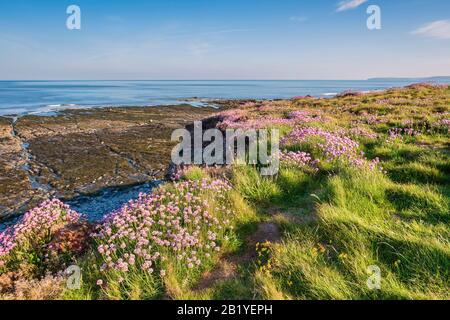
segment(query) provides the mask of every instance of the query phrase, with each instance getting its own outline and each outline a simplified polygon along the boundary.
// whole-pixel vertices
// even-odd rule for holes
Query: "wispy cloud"
[[[339,12],[345,11],[357,8],[358,7],[368,1],[369,0],[346,0],[348,1],[343,1],[339,2],[337,7],[336,11]]]
[[[422,35],[428,37],[439,39],[450,39],[450,20],[438,20],[440,21],[435,21],[422,26],[416,30],[412,31],[412,34],[417,35]]]
[[[308,18],[303,16],[292,16],[288,19],[291,21],[296,22],[304,22],[308,20]]]

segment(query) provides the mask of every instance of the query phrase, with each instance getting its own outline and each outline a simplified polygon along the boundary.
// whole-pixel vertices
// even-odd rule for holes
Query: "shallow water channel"
[[[82,195],[69,200],[62,199],[62,201],[70,206],[72,210],[74,210],[82,215],[84,219],[93,222],[97,222],[102,220],[104,216],[119,209],[130,200],[138,198],[140,193],[149,193],[153,189],[161,184],[163,182],[158,180],[159,181],[153,181],[138,185],[125,187],[118,187],[106,188],[95,194],[89,195]],[[7,220],[0,223],[0,232],[9,227],[17,223],[21,219],[21,215]]]

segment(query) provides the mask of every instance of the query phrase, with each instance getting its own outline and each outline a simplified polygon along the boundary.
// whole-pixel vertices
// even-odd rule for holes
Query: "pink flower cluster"
[[[334,162],[335,161],[343,161],[355,166],[361,166],[367,163],[363,152],[358,152],[359,144],[342,133],[336,133],[324,130],[324,129],[316,127],[307,127],[305,128],[296,128],[288,135],[281,140],[280,145],[285,146],[306,143],[313,143],[315,148],[321,152],[326,161]],[[378,164],[379,160],[375,159],[373,162],[374,167]]]
[[[278,125],[294,125],[300,123],[308,123],[318,121],[323,121],[324,119],[319,115],[312,114],[305,110],[300,110],[290,113],[287,118],[283,118],[271,116],[265,116],[257,118],[249,118],[249,115],[247,111],[243,113],[242,110],[229,110],[220,114],[221,118],[221,122],[216,127],[222,130],[229,129],[240,129],[245,130],[252,129],[269,128]]]
[[[358,125],[362,124],[375,125],[379,124],[384,123],[387,121],[386,118],[381,117],[376,115],[369,114],[366,112],[365,112],[360,115],[360,119],[352,122],[353,125]]]
[[[8,255],[14,248],[17,244],[15,240],[14,228],[9,228],[0,233],[0,268],[2,265],[2,257]]]
[[[355,127],[350,129],[349,128],[348,133],[349,135],[355,137],[360,137],[368,139],[375,140],[378,138],[378,135],[375,133],[365,128],[361,127]]]
[[[450,132],[450,119],[442,119],[439,121],[439,125],[444,127],[448,127],[447,128]]]
[[[100,267],[101,271],[114,270],[125,273],[131,269],[140,270],[154,275],[159,269],[159,276],[165,276],[164,261],[170,257],[174,258],[189,269],[199,266],[215,252],[220,250],[221,243],[226,240],[226,233],[231,226],[227,217],[232,215],[227,202],[226,192],[232,188],[226,180],[212,180],[204,179],[200,181],[186,181],[175,183],[169,189],[162,187],[149,194],[141,194],[137,200],[132,200],[121,209],[107,216],[95,235],[98,245],[97,249],[102,261]],[[206,192],[214,196],[214,207],[206,196]]]
[[[220,113],[219,116],[220,121],[217,125],[217,128],[224,130],[228,128],[233,128],[237,123],[244,122],[247,120],[248,114],[248,110],[244,109],[234,109],[230,110],[227,110]]]
[[[173,181],[177,181],[181,180],[188,170],[189,171],[193,166],[191,165],[179,165],[181,166],[176,166],[173,172],[170,177],[171,180]]]
[[[305,128],[299,128],[295,129],[287,136],[282,139],[280,144],[283,146],[290,144],[296,144],[309,141],[313,138],[318,138],[319,142],[315,145],[324,153],[325,157],[332,161],[342,158],[351,158],[355,156],[360,145],[355,141],[343,135],[333,133],[317,127],[307,127]]]
[[[7,255],[17,247],[19,247],[24,244],[32,243],[37,244],[47,240],[56,229],[63,227],[68,224],[78,221],[81,215],[71,209],[67,205],[56,199],[51,200],[47,200],[37,207],[25,214],[23,218],[15,225],[0,233],[0,259]]]
[[[322,121],[323,120],[322,116],[318,115],[314,115],[309,112],[305,110],[298,110],[289,114],[288,117],[290,119],[294,121],[292,122],[303,123],[309,123],[313,122]]]
[[[413,137],[421,134],[417,131],[412,128],[391,128],[388,132],[389,140],[388,138],[389,141],[399,139],[403,139],[404,135],[405,136]]]
[[[376,115],[368,115],[365,121],[368,125],[373,125],[380,124],[384,122],[386,122],[385,121],[381,119]]]
[[[239,129],[244,130],[255,129],[268,128],[272,127],[276,125],[288,125],[293,123],[292,119],[287,119],[268,116],[267,117],[263,117],[255,119],[248,119],[242,120],[244,119],[234,120],[236,117],[226,118],[216,126],[219,130],[234,129],[236,130]]]
[[[313,160],[312,155],[306,152],[281,152],[280,155],[280,160],[284,163],[290,165],[294,165],[300,167],[304,167],[309,166],[317,170],[317,166],[319,162],[319,160]]]
[[[396,106],[403,105],[407,105],[411,103],[411,99],[409,99],[401,97],[390,97],[392,98],[387,98],[378,100],[377,103],[377,104],[386,105],[392,105]]]

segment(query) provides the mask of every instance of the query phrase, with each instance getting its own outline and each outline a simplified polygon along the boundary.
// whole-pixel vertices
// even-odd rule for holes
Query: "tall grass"
[[[397,299],[450,298],[447,288],[449,284],[450,248],[448,223],[443,223],[443,216],[448,215],[448,204],[445,198],[429,188],[424,189],[409,185],[396,185],[382,174],[358,169],[350,169],[330,178],[325,189],[327,199],[317,203],[316,212],[318,219],[317,225],[291,225],[284,241],[273,249],[273,255],[278,264],[270,276],[260,278],[260,285],[264,287],[269,282],[279,287],[282,293],[293,298],[304,299]],[[378,265],[381,270],[381,290],[370,290],[366,284],[368,277],[367,268],[372,265]],[[404,211],[417,213],[430,220],[422,220],[402,217]]]

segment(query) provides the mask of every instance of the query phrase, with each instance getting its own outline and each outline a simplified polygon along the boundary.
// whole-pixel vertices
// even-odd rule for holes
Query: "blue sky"
[[[446,0],[195,0],[69,0],[0,0],[0,79],[193,79],[363,79],[373,77],[414,77],[450,75],[450,1]],[[67,30],[66,25],[66,8],[74,3],[81,8],[81,30]],[[374,4],[381,8],[382,29],[370,31],[366,26],[367,7]]]

